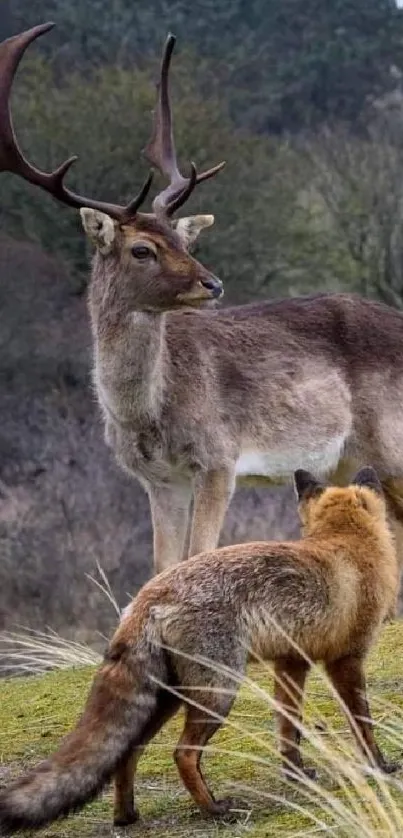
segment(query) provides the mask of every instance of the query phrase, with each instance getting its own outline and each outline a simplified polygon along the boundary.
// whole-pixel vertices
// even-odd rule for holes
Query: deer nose
[[[223,292],[223,284],[221,280],[211,274],[208,278],[201,280],[201,284],[212,293],[213,298],[218,298],[222,296]]]

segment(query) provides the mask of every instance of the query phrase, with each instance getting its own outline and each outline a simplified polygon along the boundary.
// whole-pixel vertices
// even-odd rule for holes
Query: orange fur
[[[300,541],[241,544],[205,553],[167,570],[147,583],[125,612],[111,642],[78,725],[54,756],[0,795],[0,827],[10,832],[17,828],[39,826],[74,809],[95,794],[113,774],[116,778],[115,823],[133,823],[138,816],[133,797],[133,776],[142,750],[183,702],[186,708],[185,726],[174,756],[183,782],[200,808],[216,816],[227,810],[229,803],[215,800],[199,770],[203,748],[229,712],[250,654],[275,662],[276,698],[287,710],[289,718],[279,712],[280,746],[287,774],[302,768],[298,731],[303,689],[310,665],[307,660],[322,661],[360,731],[360,743],[371,763],[389,769],[374,739],[365,692],[363,661],[396,597],[399,573],[394,540],[387,522],[386,505],[372,470],[364,469],[350,487],[322,489],[307,473],[296,473],[296,483],[301,498],[300,511],[304,534]],[[192,707],[196,686],[199,709]]]

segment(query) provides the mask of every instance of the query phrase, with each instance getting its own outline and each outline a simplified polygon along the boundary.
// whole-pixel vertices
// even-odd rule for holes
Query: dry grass
[[[0,673],[12,676],[21,675],[39,675],[52,670],[67,669],[72,667],[98,665],[101,661],[101,655],[94,650],[88,645],[71,640],[67,640],[51,629],[43,632],[30,629],[22,626],[18,630],[0,632]],[[107,576],[98,559],[96,565],[99,579],[92,575],[85,574],[102,594],[116,615],[120,618],[121,611]]]
[[[98,665],[101,660],[101,656],[87,645],[65,639],[49,629],[46,633],[22,627],[20,631],[10,632],[4,632],[0,634],[0,673],[11,675],[36,675],[57,669],[64,669],[79,666]]]
[[[233,711],[208,749],[204,759],[206,774],[216,794],[231,794],[235,800],[233,814],[236,823],[205,822],[200,818],[179,782],[171,754],[180,729],[180,716],[165,728],[149,748],[141,763],[138,781],[138,800],[143,816],[141,835],[156,838],[216,838],[266,838],[329,835],[339,838],[399,838],[403,835],[403,787],[401,774],[387,777],[368,769],[355,748],[346,723],[324,675],[316,669],[310,680],[302,728],[304,760],[318,769],[318,782],[313,782],[303,775],[297,786],[281,779],[273,720],[272,678],[270,668],[261,665],[252,667],[241,689]],[[62,735],[71,727],[84,701],[93,667],[82,667],[94,653],[79,644],[70,644],[53,634],[16,635],[22,656],[20,671],[70,665],[77,667],[32,678],[6,679],[0,683],[0,750],[3,774],[13,776],[24,766],[32,763],[53,750]],[[390,759],[398,758],[403,748],[403,623],[385,627],[380,644],[371,657],[368,666],[370,695],[379,741]],[[80,814],[45,830],[45,836],[99,836],[115,834],[111,827],[111,797],[109,791]],[[133,827],[126,835],[139,835],[139,827]]]

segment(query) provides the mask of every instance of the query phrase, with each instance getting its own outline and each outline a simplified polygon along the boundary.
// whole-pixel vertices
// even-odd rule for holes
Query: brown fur
[[[350,487],[322,489],[303,473],[295,474],[305,537],[295,543],[255,543],[233,546],[201,555],[167,570],[147,583],[124,614],[93,685],[83,717],[57,753],[0,795],[0,825],[4,832],[43,824],[83,804],[115,773],[115,823],[133,823],[139,817],[133,801],[133,778],[142,749],[183,702],[186,709],[185,725],[174,755],[180,775],[196,803],[205,811],[217,815],[228,809],[228,803],[215,801],[199,769],[202,750],[230,710],[250,653],[275,662],[276,698],[289,712],[290,719],[279,713],[280,745],[285,768],[291,776],[303,768],[299,748],[298,720],[301,714],[302,693],[310,661],[321,661],[352,716],[359,731],[359,742],[370,762],[389,771],[374,738],[365,692],[363,661],[395,599],[398,585],[398,567],[393,538],[387,523],[385,503],[372,469],[360,472]]]
[[[210,295],[201,283],[211,275],[187,252],[187,243],[168,223],[140,213],[132,223],[121,228],[114,222],[114,238],[108,253],[96,252],[89,297],[94,343],[94,381],[105,419],[107,441],[122,466],[141,481],[149,496],[153,522],[155,567],[159,571],[188,555],[216,548],[226,511],[237,482],[290,479],[295,468],[307,468],[318,476],[338,473],[351,477],[351,465],[373,464],[385,481],[394,481],[399,503],[390,502],[390,514],[403,524],[403,374],[402,369],[403,315],[381,304],[349,295],[320,295],[217,310],[193,310]],[[146,264],[139,264],[131,254],[132,243],[149,241],[157,255]],[[188,535],[191,502],[194,510]]]
[[[94,381],[106,424],[106,438],[121,465],[141,481],[149,495],[153,522],[155,567],[158,571],[178,561],[182,556],[216,547],[224,517],[238,478],[276,481],[290,477],[294,468],[304,468],[330,475],[347,461],[370,462],[386,481],[396,481],[392,496],[403,479],[403,423],[401,418],[403,395],[403,316],[390,308],[347,295],[323,296],[258,304],[216,312],[190,311],[221,293],[221,282],[187,252],[201,230],[213,222],[213,216],[197,216],[172,223],[168,219],[187,199],[196,183],[221,170],[221,165],[186,182],[177,169],[168,90],[169,64],[175,38],[168,36],[164,52],[152,136],[145,150],[146,156],[171,182],[153,201],[154,215],[137,212],[149,190],[151,179],[136,200],[125,208],[90,200],[91,208],[83,206],[85,199],[65,189],[59,176],[40,172],[21,159],[12,130],[7,105],[12,79],[26,46],[51,27],[46,23],[1,44],[3,106],[0,146],[1,166],[37,184],[66,204],[80,208],[85,230],[96,248],[89,298],[94,341]],[[403,497],[400,487],[398,504],[393,498],[389,506],[401,538]],[[149,247],[149,258],[138,261],[132,247]],[[188,540],[189,509],[193,500],[193,516]],[[68,171],[69,161],[58,170]]]

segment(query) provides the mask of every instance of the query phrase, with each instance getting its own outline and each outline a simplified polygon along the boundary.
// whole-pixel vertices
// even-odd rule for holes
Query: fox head
[[[322,526],[333,527],[337,532],[341,527],[367,524],[371,521],[386,524],[386,505],[381,484],[375,470],[371,467],[363,467],[356,475],[348,487],[326,487],[308,472],[303,470],[297,470],[294,475],[294,483],[299,505],[299,514],[305,535],[309,535]]]

